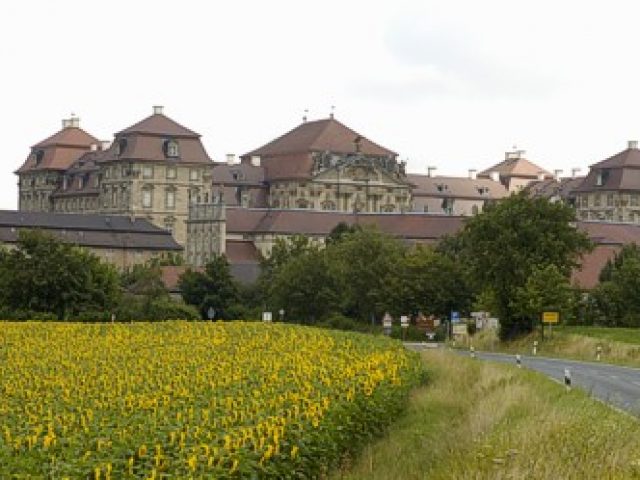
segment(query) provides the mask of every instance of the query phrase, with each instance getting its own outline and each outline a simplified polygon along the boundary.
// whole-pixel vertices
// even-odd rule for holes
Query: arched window
[[[174,140],[166,140],[163,145],[164,155],[170,158],[174,158],[179,156],[179,148],[178,143]]]
[[[298,199],[296,203],[297,208],[299,208],[304,209],[309,208],[309,202],[303,199]]]
[[[329,200],[324,200],[326,201],[322,202],[321,206],[323,210],[336,210],[336,206],[334,202]]]

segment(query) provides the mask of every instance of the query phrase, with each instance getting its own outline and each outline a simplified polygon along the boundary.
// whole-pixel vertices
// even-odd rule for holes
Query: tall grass
[[[538,341],[537,351],[538,355],[590,361],[597,361],[597,347],[601,348],[601,362],[640,367],[640,343],[624,343],[610,338],[621,338],[620,333],[604,332],[601,336],[580,334],[580,330],[564,327],[554,329],[545,333],[544,341],[541,341],[540,334],[536,332],[509,342],[500,342],[494,330],[479,332],[470,339],[471,344],[478,350],[492,351],[509,353],[532,354],[533,342]],[[635,336],[629,336],[633,340]],[[609,333],[610,337],[605,334]]]
[[[393,426],[386,437],[367,448],[361,456],[334,475],[335,479],[536,479],[544,480],[640,478],[640,422],[592,400],[583,392],[577,390],[567,393],[563,387],[532,371],[518,369],[512,366],[476,361],[440,351],[432,351],[422,354],[431,376],[430,385],[415,392],[406,414]]]

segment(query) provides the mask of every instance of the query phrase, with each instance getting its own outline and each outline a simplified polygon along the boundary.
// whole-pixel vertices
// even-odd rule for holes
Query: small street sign
[[[451,322],[454,323],[458,323],[460,320],[460,312],[456,311],[452,311],[451,314]]]
[[[215,318],[215,314],[216,312],[214,308],[210,306],[207,312],[207,316],[209,320],[211,320]]]
[[[401,327],[404,328],[408,328],[409,326],[409,317],[405,315],[404,315],[400,317],[401,321]]]
[[[270,312],[263,312],[262,316],[262,320],[265,322],[271,322],[272,320],[272,313]]]
[[[559,313],[557,312],[543,312],[542,317],[543,324],[544,323],[559,323]]]

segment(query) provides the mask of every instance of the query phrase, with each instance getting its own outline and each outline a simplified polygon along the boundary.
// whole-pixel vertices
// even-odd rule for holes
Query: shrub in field
[[[140,478],[315,478],[323,475],[343,457],[377,434],[404,408],[409,390],[422,379],[422,368],[416,354],[406,351],[399,342],[383,338],[290,325],[234,322],[166,322],[151,324],[74,324],[68,323],[0,323],[0,478],[89,478],[94,480]]]

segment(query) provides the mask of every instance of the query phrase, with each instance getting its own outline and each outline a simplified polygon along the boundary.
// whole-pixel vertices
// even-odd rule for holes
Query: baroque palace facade
[[[447,218],[477,214],[488,203],[501,199],[535,180],[553,180],[548,172],[525,159],[523,151],[507,152],[506,159],[476,176],[471,170],[468,177],[450,177],[427,174],[407,174],[405,162],[399,161],[397,153],[368,139],[331,116],[325,119],[303,122],[288,132],[241,156],[228,155],[225,162],[214,162],[205,150],[199,134],[181,125],[164,114],[162,107],[154,107],[152,115],[115,134],[112,141],[102,141],[80,128],[79,118],[64,119],[61,130],[33,146],[26,160],[16,172],[19,178],[19,211],[30,212],[115,216],[143,219],[171,234],[183,249],[188,265],[202,266],[214,253],[226,253],[231,260],[268,255],[276,238],[301,233],[312,234],[320,243],[338,221],[370,223],[410,241],[432,241],[439,236],[438,230],[450,232],[452,223]]]

